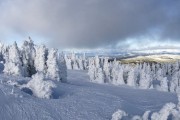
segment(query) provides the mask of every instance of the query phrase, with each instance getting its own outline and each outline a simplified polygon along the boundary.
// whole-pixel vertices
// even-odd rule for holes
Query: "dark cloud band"
[[[126,45],[129,46],[125,41],[129,38],[137,38],[141,36],[145,36],[150,39],[157,35],[159,42],[166,39],[174,41],[178,41],[180,37],[180,10],[179,12],[180,5],[180,1],[176,0],[172,1],[168,0],[110,0],[55,0],[51,1],[47,0],[33,0],[29,1],[25,0],[18,0],[10,1],[12,0],[2,1],[0,0],[0,37],[5,36],[4,34],[10,33],[22,35],[32,34],[37,34],[46,38],[49,39],[49,43],[54,46],[64,48],[91,48],[111,46],[117,46],[117,43],[122,43],[120,46]],[[133,42],[145,42],[144,40],[139,40]]]

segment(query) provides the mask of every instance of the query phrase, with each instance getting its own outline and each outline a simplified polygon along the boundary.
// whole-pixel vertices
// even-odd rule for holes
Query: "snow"
[[[87,71],[77,70],[68,70],[68,74],[67,83],[63,83],[56,81],[55,82],[58,87],[54,89],[53,98],[55,99],[41,99],[31,95],[22,90],[17,86],[21,86],[22,84],[26,84],[29,80],[28,78],[9,76],[4,75],[0,73],[0,81],[2,81],[0,84],[0,119],[5,120],[40,120],[44,119],[49,120],[102,120],[108,120],[112,119],[112,114],[120,109],[128,113],[128,115],[132,117],[136,115],[142,116],[148,110],[158,113],[165,104],[171,102],[175,104],[178,103],[176,94],[168,92],[159,91],[151,89],[146,90],[133,88],[126,85],[116,86],[108,84],[103,84],[91,83],[88,76]],[[13,87],[13,86],[7,83],[8,80],[16,80],[18,84]],[[13,95],[12,93],[12,89],[14,89]]]

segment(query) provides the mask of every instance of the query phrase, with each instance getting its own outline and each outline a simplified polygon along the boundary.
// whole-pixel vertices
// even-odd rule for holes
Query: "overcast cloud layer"
[[[109,47],[130,47],[134,44],[138,47],[143,45],[147,45],[147,43],[155,43],[159,44],[167,41],[170,43],[180,43],[180,0],[0,0],[0,39],[6,40],[10,35],[24,36],[33,35],[32,38],[43,38],[53,46],[63,48],[93,48],[100,47],[104,48]]]

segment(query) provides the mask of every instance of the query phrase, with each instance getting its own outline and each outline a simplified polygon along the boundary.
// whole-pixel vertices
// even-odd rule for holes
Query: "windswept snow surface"
[[[5,76],[2,73],[0,76],[0,119],[3,120],[87,120],[110,120],[113,113],[120,109],[126,111],[130,116],[139,115],[143,115],[144,112],[148,110],[154,111],[158,111],[162,108],[165,103],[172,102],[177,104],[177,98],[175,94],[166,92],[162,92],[154,90],[143,90],[139,89],[131,88],[127,86],[117,86],[105,84],[98,84],[89,82],[89,78],[86,71],[74,70],[68,70],[68,82],[64,83],[56,82],[57,86],[53,93],[54,99],[43,99],[37,98],[22,91],[17,87],[13,87],[5,82],[10,79],[18,79],[19,82],[24,78],[16,78]],[[29,81],[28,80],[23,81]]]

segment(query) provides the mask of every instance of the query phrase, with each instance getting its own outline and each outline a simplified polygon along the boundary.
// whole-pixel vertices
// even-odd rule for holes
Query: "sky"
[[[176,47],[180,46],[180,0],[0,0],[0,41],[8,43],[15,41],[21,43],[30,36],[36,43],[42,43],[52,47],[63,49],[95,49],[99,48],[104,49],[120,49],[143,48],[163,46],[169,46]]]

